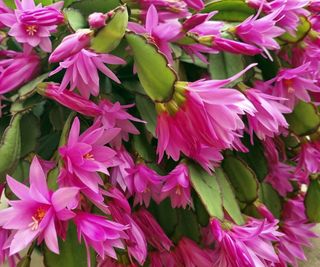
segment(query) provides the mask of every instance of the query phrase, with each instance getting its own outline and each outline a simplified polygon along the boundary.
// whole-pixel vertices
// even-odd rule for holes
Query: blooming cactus
[[[216,267],[297,266],[299,260],[309,260],[303,250],[317,235],[312,230],[315,223],[320,222],[320,115],[319,111],[320,95],[320,31],[319,0],[249,0],[245,1],[167,0],[70,0],[66,1],[0,0],[0,197],[0,266],[34,266],[32,254],[36,250],[43,256],[45,266],[83,267],[87,266]]]

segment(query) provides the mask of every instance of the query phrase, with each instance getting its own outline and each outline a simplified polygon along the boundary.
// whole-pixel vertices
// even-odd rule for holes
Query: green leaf
[[[157,221],[168,236],[172,235],[178,223],[178,220],[177,209],[173,209],[171,206],[171,202],[169,198],[163,200],[160,204],[156,204],[152,201],[149,208],[152,213],[155,217]]]
[[[200,227],[198,223],[196,214],[191,211],[192,210],[184,209],[178,209],[177,214],[178,212],[178,224],[175,230],[175,232],[173,238],[176,242],[181,239],[181,238],[186,236],[196,242],[200,242]]]
[[[37,140],[40,136],[41,135],[40,128],[40,124],[39,120],[36,116],[31,113],[30,113],[23,116],[21,122],[21,150],[20,157],[24,157],[29,153],[35,150],[37,144]]]
[[[20,155],[21,146],[20,123],[22,115],[18,113],[12,117],[9,125],[2,136],[0,146],[0,182],[4,181],[6,174],[12,170],[16,164],[18,159]]]
[[[78,10],[70,8],[64,10],[64,13],[66,17],[71,28],[75,31],[79,30],[77,29],[85,28],[87,24],[86,20],[85,19],[79,10]]]
[[[247,153],[238,152],[237,155],[243,159],[255,173],[257,177],[260,182],[264,180],[264,179],[268,174],[269,173],[268,164],[267,160],[264,154],[264,149],[259,139],[258,138],[254,138],[254,145],[251,144],[249,135],[244,135],[246,136],[242,139],[245,146],[248,148],[249,152]]]
[[[33,80],[22,86],[17,92],[11,99],[12,101],[16,101],[18,99],[21,101],[25,100],[36,92],[36,87],[47,78],[48,78],[49,73],[46,73],[39,76]]]
[[[138,95],[136,97],[136,105],[138,110],[140,114],[142,119],[147,122],[146,124],[146,128],[151,132],[153,136],[155,136],[155,132],[156,126],[157,116],[154,103],[147,97],[146,97]]]
[[[147,139],[147,138],[144,133],[140,133],[139,135],[134,135],[133,138],[133,145],[136,152],[138,152],[139,156],[140,156],[146,161],[153,162],[157,159],[156,158],[155,150]]]
[[[216,177],[205,172],[201,167],[193,163],[188,165],[190,170],[191,180],[192,186],[199,196],[199,197],[206,208],[210,216],[218,218],[222,220],[223,219],[222,200],[221,194],[218,182]]]
[[[235,157],[227,156],[222,163],[223,169],[227,175],[235,191],[237,199],[245,203],[252,203],[257,199],[258,195],[258,182],[254,173],[250,167],[241,160]]]
[[[69,4],[64,6],[69,6],[75,9],[77,9],[82,13],[84,17],[86,17],[92,13],[97,12],[107,13],[121,4],[119,0],[82,0],[78,1],[74,1],[71,5]]]
[[[112,17],[108,20],[106,25],[102,28],[97,30],[94,37],[91,40],[91,47],[95,52],[102,53],[108,53],[116,48],[120,43],[124,36],[127,27],[128,21],[128,14],[126,6],[120,6],[113,11],[114,13]]]
[[[250,16],[254,14],[255,14],[256,11],[248,6],[244,0],[216,0],[206,4],[205,8],[200,12],[205,13],[206,13],[214,11],[220,11],[211,19],[215,20],[219,20],[231,22],[241,22]]]
[[[204,227],[208,225],[210,218],[210,217],[205,207],[198,196],[198,195],[195,194],[195,196],[192,196],[193,204],[194,204],[195,212],[197,216],[197,219],[200,225]]]
[[[221,52],[217,54],[211,54],[209,57],[209,66],[208,70],[212,79],[226,79],[238,73],[244,69],[245,67],[245,61],[243,56],[242,55],[238,55],[225,52]],[[241,77],[230,83],[231,87],[238,83],[238,82],[243,81],[243,77]]]
[[[320,125],[320,118],[319,113],[317,109],[312,103],[308,103],[301,101],[295,106],[295,107],[292,113],[286,115],[287,122],[289,123],[289,129],[294,133],[297,135],[302,136],[309,135],[315,132],[316,132]]]
[[[276,218],[280,218],[282,207],[282,203],[280,195],[277,192],[270,184],[266,183],[261,183],[259,193],[259,197],[260,199],[272,213]]]
[[[305,197],[305,202],[306,214],[311,222],[315,222],[319,223],[320,221],[320,183],[319,179],[314,179],[310,182],[307,193]]]
[[[4,2],[6,5],[7,6],[12,9],[15,9],[16,7],[14,1],[15,0],[4,0]]]
[[[155,44],[151,43],[145,36],[138,35],[134,33],[130,32],[126,34],[126,38],[133,52],[134,60],[138,75],[140,81],[145,91],[152,100],[162,102],[170,100],[173,94],[174,90],[174,85],[177,79],[177,76],[174,70],[169,66],[165,55],[160,52]]]
[[[60,254],[58,255],[52,252],[46,247],[44,249],[44,265],[47,267],[87,267],[87,255],[85,246],[83,240],[80,245],[77,238],[77,233],[76,228],[74,224],[69,224],[66,241],[59,240],[59,244]],[[95,266],[94,261],[95,257],[91,257],[91,266]]]
[[[69,134],[70,129],[73,121],[76,114],[77,113],[74,112],[70,113],[66,121],[62,130],[62,131],[59,143],[59,147],[60,147],[64,146],[67,142],[67,141]]]
[[[221,168],[217,168],[216,171],[215,175],[217,179],[220,186],[222,197],[223,206],[224,208],[233,220],[238,224],[244,224],[244,220],[240,210],[239,206],[235,197],[235,195],[228,179]]]
[[[295,36],[291,35],[291,34],[286,32],[281,36],[279,37],[280,41],[281,44],[281,42],[288,43],[295,43],[299,42],[304,39],[309,32],[311,28],[311,24],[306,17],[300,17],[300,22],[295,33]]]

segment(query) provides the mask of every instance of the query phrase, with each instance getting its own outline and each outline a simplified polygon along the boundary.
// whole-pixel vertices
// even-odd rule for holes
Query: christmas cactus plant
[[[0,266],[35,266],[33,254],[42,257],[45,266],[78,267],[86,266],[225,267],[297,266],[300,260],[307,260],[303,249],[311,244],[311,239],[317,237],[312,228],[320,219],[320,0],[126,0],[0,0],[0,193],[1,199],[0,222]]]

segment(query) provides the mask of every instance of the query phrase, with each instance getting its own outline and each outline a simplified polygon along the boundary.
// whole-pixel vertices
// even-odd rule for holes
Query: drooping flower
[[[78,211],[74,219],[77,229],[79,242],[83,237],[88,253],[88,262],[90,262],[90,253],[89,248],[92,247],[97,253],[103,260],[106,256],[118,259],[114,248],[124,249],[124,245],[121,239],[125,238],[127,237],[124,232],[128,227],[118,223],[108,220],[102,216]]]
[[[63,1],[44,7],[40,4],[36,6],[33,0],[16,0],[15,3],[17,8],[14,13],[10,13],[0,14],[0,22],[10,28],[9,35],[14,37],[18,42],[32,46],[30,47],[35,47],[39,45],[42,50],[46,52],[51,52],[51,43],[50,39],[51,33],[55,31],[58,24],[62,23],[64,19],[63,15],[60,11],[63,5]]]
[[[0,265],[3,266],[7,263],[9,267],[16,267],[16,263],[19,259],[20,258],[19,254],[15,254],[11,256],[9,254],[9,248],[7,248],[7,244],[10,237],[10,235],[11,231],[0,227]],[[1,193],[0,195],[1,197]]]
[[[105,26],[106,22],[107,17],[108,19],[108,14],[104,14],[100,12],[95,12],[91,14],[90,14],[88,18],[88,22],[91,28],[98,29],[104,26]]]
[[[21,183],[16,181],[13,177],[7,176],[7,182],[11,190],[20,199],[9,201],[10,207],[0,211],[0,225],[5,229],[9,229],[13,231],[10,240],[10,256],[21,251],[29,245],[33,240],[38,239],[38,245],[44,240],[49,249],[55,253],[59,253],[57,234],[57,221],[65,221],[71,219],[75,215],[70,209],[75,208],[76,199],[79,189],[74,187],[61,188],[54,192],[50,191],[48,188],[45,175],[41,166],[36,156],[32,162],[30,168],[30,188]]]
[[[253,104],[257,111],[253,116],[249,114],[248,115],[249,132],[252,139],[253,137],[253,131],[257,135],[259,139],[263,140],[267,137],[273,137],[278,134],[282,128],[287,128],[288,124],[282,113],[290,113],[291,109],[278,102],[284,99],[277,97],[273,96],[263,93],[259,90],[253,89],[245,90],[245,94],[252,104]]]
[[[63,79],[60,86],[60,90],[64,90],[70,83],[70,90],[78,89],[81,95],[88,99],[91,94],[95,96],[99,95],[99,79],[98,70],[114,81],[120,84],[120,81],[117,77],[105,64],[125,64],[124,60],[116,56],[109,54],[99,54],[88,50],[84,48],[67,58],[62,62],[60,62],[59,67],[50,73],[50,75],[53,75],[65,69],[66,69]]]
[[[134,205],[140,204],[140,205],[144,204],[147,208],[149,206],[151,198],[158,199],[159,197],[160,190],[159,186],[161,182],[161,178],[155,171],[151,169],[143,163],[139,163],[127,172],[129,172],[129,175],[127,178],[129,182],[128,187],[130,194],[134,195]]]
[[[168,22],[164,23],[159,23],[159,19],[156,7],[153,5],[151,5],[148,10],[146,18],[145,27],[139,24],[131,22],[128,23],[128,28],[132,31],[139,34],[143,34],[147,33],[154,42],[158,47],[161,52],[166,55],[167,58],[170,63],[173,63],[173,59],[171,53],[170,43],[169,42],[173,41],[177,37],[180,32],[181,27],[180,23],[173,21]]]
[[[243,41],[249,44],[253,44],[259,47],[271,58],[270,54],[269,54],[268,50],[274,50],[281,49],[275,38],[283,34],[285,31],[276,25],[277,21],[276,19],[278,16],[281,10],[277,10],[259,19],[260,11],[254,16],[253,15],[249,17],[244,21],[235,27],[234,31],[237,36]]]
[[[103,128],[99,128],[92,126],[80,135],[80,123],[78,118],[76,117],[73,122],[68,139],[67,144],[58,150],[64,161],[64,167],[66,171],[76,176],[81,181],[84,186],[90,188],[94,193],[99,193],[99,185],[103,184],[102,180],[97,172],[100,172],[109,175],[108,168],[115,165],[114,158],[116,152],[110,148],[105,146],[111,140],[119,133],[119,129],[115,128],[108,131]]]
[[[250,266],[272,266],[267,264],[268,263],[277,264],[279,260],[272,243],[279,240],[281,233],[277,231],[278,228],[277,221],[272,222],[268,222],[265,220],[259,220],[251,218],[245,226],[230,226],[224,229],[221,223],[216,219],[214,219],[210,222],[211,232],[216,241],[215,254],[215,259],[212,266],[233,266],[237,267]]]
[[[297,259],[302,260],[307,260],[304,253],[303,246],[307,246],[310,247],[311,245],[310,239],[314,238],[319,236],[313,232],[312,229],[315,225],[308,222],[305,213],[305,207],[303,201],[303,197],[299,196],[297,198],[288,200],[285,204],[283,210],[282,221],[280,226],[280,230],[284,235],[279,237],[279,241],[276,246],[277,248],[281,266],[287,266],[288,263],[294,266],[298,266]]]
[[[128,237],[125,241],[127,250],[130,258],[130,260],[132,256],[140,265],[143,265],[147,257],[147,242],[144,233],[138,225],[133,219],[129,213],[128,213],[113,201],[110,201],[108,204],[112,216],[114,220],[124,225],[129,225],[129,229],[124,230]]]
[[[175,255],[173,255],[173,252],[170,252],[164,251],[162,252],[151,252],[150,255],[150,267],[173,267],[177,266],[176,264]]]
[[[166,235],[161,227],[152,215],[152,214],[145,209],[141,208],[141,209],[133,214],[133,218],[136,223],[137,223],[144,233],[146,237],[148,243],[158,250],[160,252],[165,250],[170,251],[170,249],[173,245],[172,241]]]
[[[198,11],[203,9],[204,7],[204,2],[201,0],[184,0],[185,3],[191,8]]]
[[[306,102],[310,102],[311,100],[308,91],[315,92],[320,92],[320,87],[316,85],[317,81],[311,78],[308,67],[309,67],[309,62],[296,68],[290,69],[281,69],[275,78],[267,82],[269,84],[274,86],[269,86],[266,92],[275,96],[287,99],[289,100],[284,102],[284,104],[291,108],[293,108],[297,101],[295,100],[299,99]]]
[[[174,168],[168,175],[163,178],[164,184],[161,189],[161,200],[169,196],[170,196],[171,202],[171,207],[176,208],[181,207],[186,208],[187,204],[192,205],[191,194],[191,189],[189,173],[188,167],[185,164],[181,163]]]
[[[300,168],[305,170],[311,173],[316,173],[320,172],[320,142],[318,141],[312,142],[314,141],[310,142],[306,142],[301,145],[301,149],[299,153],[296,158],[296,159],[298,163],[298,168]]]
[[[183,237],[179,242],[175,250],[175,255],[177,264],[174,266],[196,267],[219,266],[217,265],[213,265],[212,258],[212,251],[210,250],[201,249],[197,243],[196,243],[192,240],[185,237]]]
[[[96,117],[95,123],[100,123],[104,128],[108,130],[113,128],[117,128],[122,129],[112,142],[112,144],[118,148],[121,146],[122,140],[127,141],[129,140],[129,134],[139,134],[139,132],[136,128],[131,121],[139,122],[144,123],[144,121],[136,118],[127,112],[127,108],[133,107],[133,105],[121,105],[119,102],[113,103],[106,99],[104,99],[99,102],[100,115]]]
[[[0,94],[3,94],[13,90],[34,78],[38,73],[40,69],[40,58],[34,53],[19,52],[8,50],[2,50],[0,53]]]
[[[156,104],[157,114],[158,112],[156,134],[158,141],[157,152],[159,156],[159,162],[163,157],[165,151],[169,157],[177,161],[181,152],[190,157],[198,161],[202,166],[208,170],[214,168],[212,162],[218,162],[222,160],[222,156],[219,150],[234,147],[241,135],[239,131],[245,128],[240,116],[246,113],[253,115],[255,110],[252,104],[247,100],[243,94],[233,89],[221,88],[242,75],[251,65],[243,71],[236,75],[226,80],[201,80],[194,82],[177,82],[175,85],[175,94],[169,102]]]
[[[49,59],[49,63],[60,62],[76,54],[82,50],[84,48],[88,47],[90,43],[90,36],[93,34],[91,30],[87,29],[79,29],[74,33],[65,37],[62,41],[50,55]]]

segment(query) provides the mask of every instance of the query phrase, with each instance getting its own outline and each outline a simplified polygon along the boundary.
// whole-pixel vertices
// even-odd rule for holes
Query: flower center
[[[90,160],[94,160],[94,158],[93,154],[89,153],[88,153],[84,155],[84,159]]]
[[[32,217],[32,222],[27,226],[31,227],[31,231],[32,229],[33,231],[38,229],[39,225],[44,217],[45,217],[47,210],[45,208],[41,207],[38,207],[36,211]]]
[[[293,80],[291,79],[284,79],[283,84],[284,82],[284,85],[288,90],[289,93],[294,93],[295,89],[294,91],[293,84]]]
[[[36,25],[28,25],[24,27],[26,28],[25,29],[28,35],[33,36],[34,36],[38,29],[38,26]]]

